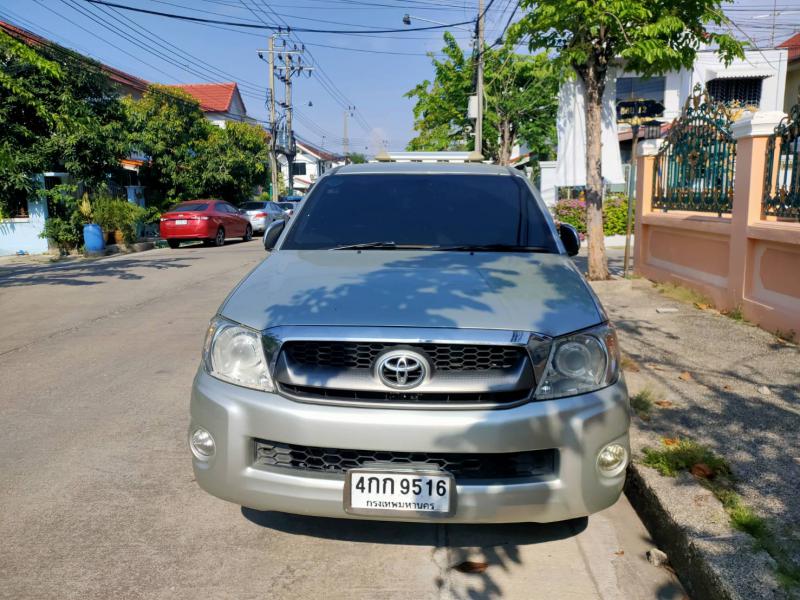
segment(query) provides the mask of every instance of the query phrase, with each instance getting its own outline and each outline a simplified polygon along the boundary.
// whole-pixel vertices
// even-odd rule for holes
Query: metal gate
[[[792,107],[790,114],[781,121],[768,141],[766,155],[766,162],[764,192],[762,204],[762,217],[771,216],[787,219],[800,219],[800,103]]]
[[[725,106],[712,101],[697,85],[692,96],[687,100],[682,115],[674,121],[656,158],[653,207],[668,210],[679,210],[718,213],[729,213],[732,207],[736,149],[736,142],[731,133],[731,119]]]

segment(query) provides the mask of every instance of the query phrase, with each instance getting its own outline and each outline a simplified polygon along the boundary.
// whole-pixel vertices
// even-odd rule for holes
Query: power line
[[[204,61],[194,60],[194,57],[173,45],[195,65],[198,66],[198,61],[203,63],[210,69],[240,83],[240,92],[243,96],[262,102],[266,93],[266,89],[224,71]],[[132,30],[130,35],[121,35],[129,42],[173,66],[190,73],[207,82],[216,83],[214,79],[208,76],[206,72],[195,69],[175,61],[182,59],[166,55],[140,43],[142,38],[131,37],[136,33]],[[187,83],[164,71],[102,37],[65,16],[58,13],[46,5],[42,5],[55,14],[83,30],[95,36],[117,50],[154,69],[179,83]],[[115,34],[119,35],[119,29],[98,15],[87,14],[78,6],[70,6],[76,11]],[[128,22],[143,30],[138,24],[126,18]],[[158,36],[153,36],[163,41],[167,42]],[[335,136],[330,136],[332,140],[336,141]],[[60,0],[65,3],[72,0]],[[164,49],[164,44],[158,44]]]
[[[136,12],[180,20],[209,23],[256,29],[263,29],[280,32],[289,31],[311,33],[344,34],[383,33],[402,33],[408,31],[423,31],[444,29],[473,23],[473,20],[440,25],[436,25],[404,29],[395,28],[389,29],[347,30],[323,29],[288,26],[284,27],[264,23],[260,24],[249,22],[216,20],[151,10],[124,5],[103,0],[82,0],[88,3],[107,6],[129,11]]]

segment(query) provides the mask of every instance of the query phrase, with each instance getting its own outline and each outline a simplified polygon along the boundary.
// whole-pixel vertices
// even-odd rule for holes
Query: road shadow
[[[110,279],[125,280],[142,280],[146,275],[135,271],[179,269],[189,267],[199,257],[179,256],[167,258],[162,257],[153,259],[135,258],[117,258],[110,260],[81,261],[66,263],[55,263],[50,265],[10,266],[0,267],[0,288],[39,285],[92,286],[105,283]]]
[[[653,445],[661,438],[683,438],[696,440],[727,460],[735,476],[735,487],[745,498],[745,502],[770,524],[774,543],[781,547],[796,569],[800,566],[800,497],[797,493],[800,471],[795,452],[788,451],[800,425],[800,347],[780,343],[768,333],[726,317],[697,309],[643,287],[623,296],[610,288],[599,295],[615,301],[607,303],[621,336],[621,348],[636,364],[646,385],[667,400],[667,404],[653,409],[645,422],[637,418],[637,427],[653,439]],[[720,559],[734,560],[738,549],[733,546],[719,551]],[[676,315],[655,313],[656,306],[677,307]]]
[[[447,524],[402,522],[320,517],[257,510],[241,507],[242,515],[249,521],[259,526],[289,534],[348,542],[395,545],[414,545],[429,546],[446,545],[454,539],[475,541],[469,545],[489,548],[499,546],[507,548],[504,554],[508,556],[519,554],[511,547],[549,542],[575,536],[586,528],[588,521],[587,517],[554,523],[466,524]],[[436,532],[441,527],[444,531]]]

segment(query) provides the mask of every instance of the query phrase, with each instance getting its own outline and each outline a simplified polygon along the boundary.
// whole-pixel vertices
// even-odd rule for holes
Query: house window
[[[716,79],[709,81],[706,85],[708,93],[713,100],[728,105],[751,106],[757,107],[760,105],[762,82],[761,78],[749,77],[751,78],[736,78]]]
[[[7,204],[6,214],[2,216],[9,218],[20,218],[24,219],[29,217],[28,196],[28,192],[24,190],[15,190],[11,195]]]
[[[666,77],[654,77],[647,79],[640,77],[621,77],[617,79],[616,96],[616,101],[647,100],[653,100],[662,104],[664,100]]]
[[[292,175],[295,176],[302,175],[306,175],[306,167],[307,167],[306,163],[292,163]]]

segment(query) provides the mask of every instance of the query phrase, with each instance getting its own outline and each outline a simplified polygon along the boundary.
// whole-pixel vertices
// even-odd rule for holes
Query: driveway
[[[3,267],[0,271],[0,382],[0,598],[417,598],[589,598],[618,599],[683,598],[682,590],[668,571],[650,566],[643,557],[652,542],[624,497],[613,507],[586,520],[549,525],[465,526],[382,523],[310,518],[246,510],[204,494],[194,482],[186,441],[189,392],[207,322],[233,285],[265,256],[258,241],[215,248],[191,247],[64,264]],[[489,564],[483,573],[464,573],[454,568],[466,561]]]

